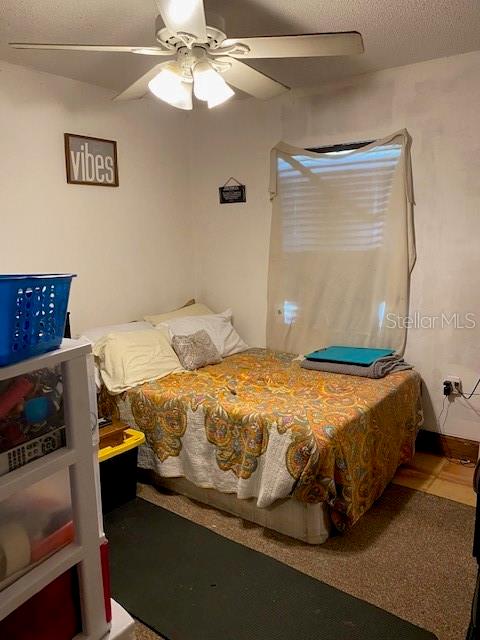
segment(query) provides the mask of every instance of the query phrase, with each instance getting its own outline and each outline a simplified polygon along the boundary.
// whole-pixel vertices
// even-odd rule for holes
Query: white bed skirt
[[[184,478],[169,478],[161,477],[155,474],[155,483],[167,489],[257,524],[310,544],[322,544],[329,538],[331,527],[331,521],[325,504],[311,504],[303,503],[293,498],[288,498],[276,501],[273,505],[265,508],[256,507],[256,498],[239,500],[234,494],[223,493],[213,489],[200,488]]]

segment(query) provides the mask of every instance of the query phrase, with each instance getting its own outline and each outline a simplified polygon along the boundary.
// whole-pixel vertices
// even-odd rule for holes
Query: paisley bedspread
[[[257,507],[267,507],[277,500],[289,496],[308,503],[327,502],[334,525],[341,531],[351,527],[383,492],[399,465],[409,460],[413,454],[415,438],[422,419],[419,375],[413,371],[396,372],[378,380],[301,369],[292,355],[261,349],[251,349],[225,359],[222,363],[191,372],[176,373],[113,397],[102,390],[99,410],[104,414],[112,414],[146,434],[146,445],[141,448],[138,464],[166,477],[184,477],[199,486],[236,494],[238,498],[257,498]]]

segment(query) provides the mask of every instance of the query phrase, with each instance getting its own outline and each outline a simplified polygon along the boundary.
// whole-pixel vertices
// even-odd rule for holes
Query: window
[[[278,181],[282,185],[281,196],[284,210],[283,225],[284,250],[288,252],[327,250],[346,251],[358,251],[373,250],[382,247],[384,233],[386,210],[389,202],[393,179],[402,149],[401,145],[380,146],[365,152],[350,153],[370,143],[351,143],[309,150],[319,153],[318,157],[297,155],[286,158],[278,155]],[[322,186],[320,192],[316,183],[309,184],[311,176],[321,178]]]

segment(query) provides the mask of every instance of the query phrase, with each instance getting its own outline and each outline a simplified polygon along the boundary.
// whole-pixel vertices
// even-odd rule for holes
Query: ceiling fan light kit
[[[198,99],[207,102],[210,109],[221,104],[233,96],[234,92],[227,84],[221,75],[207,59],[196,63],[193,69],[194,95]]]
[[[288,91],[288,87],[245,64],[240,59],[339,56],[363,53],[363,41],[359,32],[347,32],[241,38],[227,38],[223,18],[214,14],[209,14],[208,25],[202,0],[156,0],[159,15],[156,22],[155,31],[157,46],[86,45],[79,44],[10,43],[13,48],[32,49],[119,52],[170,58],[168,62],[157,64],[114,99],[119,100],[128,100],[141,98],[149,91],[158,98],[177,108],[191,110],[193,106],[192,92],[198,100],[207,102],[209,109],[222,104],[235,94],[231,86],[260,99],[268,99]]]
[[[234,95],[234,91],[230,88],[212,62],[208,59],[204,50],[200,47],[194,47],[191,51],[186,48],[185,52],[179,51],[179,62],[165,63],[161,71],[148,82],[148,88],[153,95],[175,107],[186,110],[191,110],[193,106],[192,101],[192,86],[195,97],[199,100],[207,102],[210,109],[223,103]]]
[[[192,87],[190,83],[184,82],[181,76],[170,68],[166,67],[151,80],[148,82],[148,88],[153,95],[167,103],[179,109],[192,110]]]

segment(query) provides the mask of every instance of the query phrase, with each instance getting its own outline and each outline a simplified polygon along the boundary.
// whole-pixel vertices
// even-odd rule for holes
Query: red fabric
[[[59,577],[0,622],[0,638],[20,640],[72,640],[81,630],[76,569],[72,569]]]
[[[33,383],[27,377],[18,377],[0,397],[0,418],[4,418],[13,408],[23,400],[34,387]]]
[[[101,563],[104,593],[105,610],[106,620],[109,624],[112,618],[111,603],[111,590],[110,581],[109,558],[109,552],[108,541],[105,540],[100,546]]]

